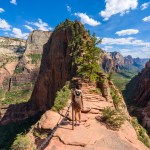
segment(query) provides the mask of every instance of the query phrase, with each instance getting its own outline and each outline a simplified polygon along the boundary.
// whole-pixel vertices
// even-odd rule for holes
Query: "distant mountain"
[[[46,44],[51,35],[51,32],[45,31],[40,31],[34,30],[36,31],[31,32],[27,40],[26,41],[21,39],[4,37],[0,37],[0,98],[4,99],[5,97],[9,97],[9,94],[12,94],[12,92],[18,91],[22,92],[27,91],[31,92],[32,88],[32,86],[34,83],[36,79],[38,74],[42,56],[44,43],[45,44]]]
[[[140,70],[144,68],[145,64],[149,59],[133,58],[133,57],[129,55],[125,57],[124,57],[118,52],[104,52],[103,50],[102,59],[102,67],[104,70],[104,71],[108,72],[112,71],[125,70],[134,70],[139,72]]]

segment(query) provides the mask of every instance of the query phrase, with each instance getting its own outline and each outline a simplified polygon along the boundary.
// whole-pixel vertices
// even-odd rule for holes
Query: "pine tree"
[[[91,40],[89,41],[84,42],[82,46],[84,47],[82,47],[84,51],[83,50],[83,55],[77,58],[78,63],[79,61],[80,66],[78,66],[78,73],[84,77],[89,79],[89,81],[91,81],[95,80],[97,76],[97,72],[101,71],[100,70],[99,59],[100,61],[100,49],[97,47],[95,46],[100,43],[101,43],[101,39],[99,40],[97,39],[95,34],[94,33],[91,37]]]

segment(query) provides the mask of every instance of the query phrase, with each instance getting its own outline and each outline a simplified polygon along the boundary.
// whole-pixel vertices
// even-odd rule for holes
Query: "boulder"
[[[44,113],[39,121],[39,128],[44,129],[48,129],[53,130],[54,127],[61,121],[62,117],[61,115],[60,115],[56,112],[49,110]]]

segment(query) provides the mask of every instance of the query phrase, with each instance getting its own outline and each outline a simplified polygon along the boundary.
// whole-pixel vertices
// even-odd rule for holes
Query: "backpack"
[[[75,107],[80,109],[81,107],[82,109],[82,105],[81,98],[82,94],[81,90],[75,89],[74,94],[74,102],[73,100],[74,104]]]

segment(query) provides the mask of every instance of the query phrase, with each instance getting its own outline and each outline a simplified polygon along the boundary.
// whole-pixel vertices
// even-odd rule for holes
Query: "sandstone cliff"
[[[150,134],[150,62],[149,60],[146,64],[144,69],[136,76],[131,80],[127,86],[125,93],[125,96],[130,104],[131,102],[132,104],[138,106],[134,109],[130,109],[133,110],[130,112],[137,116],[139,120],[140,120],[142,124],[148,131]]]
[[[45,31],[34,31],[32,32],[31,32],[27,40],[26,48],[24,53],[16,67],[16,69],[12,77],[11,78],[11,86],[16,85],[20,86],[22,84],[35,83],[39,71],[39,67],[40,67],[43,50],[43,45],[47,42],[51,35],[51,32]],[[9,87],[12,88],[14,87]],[[31,88],[30,90],[32,90]]]
[[[12,75],[13,74],[18,62],[19,62],[19,59],[22,55],[25,50],[26,43],[27,42],[21,39],[12,38],[0,37],[0,87],[3,88],[5,83],[3,82],[5,81],[7,82]]]
[[[33,31],[29,36],[27,40],[28,41],[20,40],[22,39],[10,38],[0,38],[0,46],[1,44],[0,51],[0,60],[1,65],[0,74],[1,74],[0,83],[1,87],[7,91],[16,88],[16,85],[19,86],[23,84],[34,83],[36,79],[39,69],[42,55],[43,51],[43,46],[48,40],[51,34],[51,32],[41,31]]]
[[[55,97],[56,96],[56,92],[64,86],[65,82],[71,79],[76,72],[76,68],[73,67],[73,58],[71,55],[73,52],[72,48],[70,45],[73,35],[72,37],[73,32],[77,32],[81,33],[81,38],[87,40],[88,34],[83,27],[83,25],[78,22],[70,22],[66,23],[62,24],[56,28],[49,40],[47,44],[44,45],[43,55],[39,74],[31,97],[31,101],[36,108],[36,109],[41,110],[45,110],[50,108],[53,106]]]

